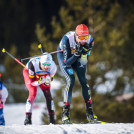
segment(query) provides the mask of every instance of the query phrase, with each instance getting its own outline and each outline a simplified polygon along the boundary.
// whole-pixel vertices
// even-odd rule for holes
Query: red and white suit
[[[41,77],[51,76],[49,77],[53,78],[57,70],[57,67],[54,61],[52,59],[51,67],[47,70],[49,71],[45,71],[41,69],[40,64],[40,58],[35,58],[31,59],[26,65],[26,67],[23,71],[23,73],[25,84],[29,92],[29,96],[27,100],[26,107],[26,113],[32,113],[32,108],[37,92],[37,86],[33,86],[33,84],[31,84],[35,81],[39,81],[37,80]],[[54,114],[54,110],[52,106],[53,102],[52,95],[51,97],[50,86],[52,85],[48,84],[50,85],[44,83],[40,85],[39,86],[43,92],[46,99],[46,102],[48,110],[49,115]]]

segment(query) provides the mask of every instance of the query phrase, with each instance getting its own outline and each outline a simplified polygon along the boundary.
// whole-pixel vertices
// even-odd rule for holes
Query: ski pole
[[[20,64],[22,66],[25,68],[27,67],[21,62],[8,52],[3,48],[2,51],[3,53],[7,53],[10,57]]]
[[[63,52],[63,50],[58,50],[60,51],[56,51],[48,53],[42,53],[42,55],[38,55],[26,58],[22,59],[21,60],[21,61],[30,59],[31,58],[39,57],[40,56],[50,54],[54,54],[59,52]]]
[[[42,55],[43,53],[43,51],[41,43],[40,45],[39,43],[38,48],[40,48]]]
[[[25,65],[21,62],[8,52],[3,48],[2,51],[4,53],[6,53],[13,59],[26,69],[27,69]],[[35,76],[39,79],[39,76],[36,74]]]

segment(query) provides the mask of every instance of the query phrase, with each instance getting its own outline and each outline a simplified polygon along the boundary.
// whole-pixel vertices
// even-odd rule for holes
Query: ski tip
[[[38,48],[42,48],[42,45],[40,44],[39,43]]]
[[[4,54],[6,52],[4,48],[3,47],[2,51]]]

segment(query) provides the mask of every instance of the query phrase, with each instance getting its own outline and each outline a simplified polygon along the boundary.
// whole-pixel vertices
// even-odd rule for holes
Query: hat
[[[76,27],[75,31],[77,35],[82,36],[86,34],[86,35],[90,33],[89,32],[88,27],[84,24],[80,24]]]
[[[50,54],[46,54],[46,55],[41,56],[40,62],[42,63],[40,64],[46,63],[50,63],[51,65],[52,60],[52,56]]]

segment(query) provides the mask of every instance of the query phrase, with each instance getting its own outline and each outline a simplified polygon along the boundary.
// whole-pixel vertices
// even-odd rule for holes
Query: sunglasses
[[[81,36],[77,35],[80,40],[85,40],[83,39],[87,40],[89,37],[89,35],[85,36]]]
[[[43,66],[50,66],[52,64],[48,63],[42,63]]]

